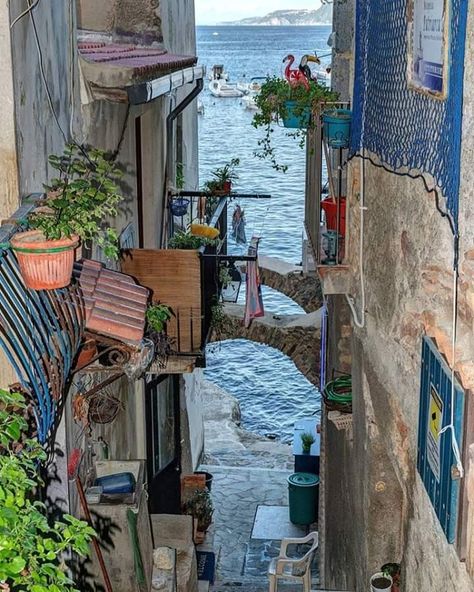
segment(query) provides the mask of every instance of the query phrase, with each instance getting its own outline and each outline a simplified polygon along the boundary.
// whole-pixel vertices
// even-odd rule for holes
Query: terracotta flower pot
[[[74,236],[57,240],[46,240],[41,231],[34,230],[15,234],[10,241],[12,249],[16,255],[25,286],[34,290],[50,290],[64,287],[70,284],[74,259],[74,251],[79,243],[79,236]]]

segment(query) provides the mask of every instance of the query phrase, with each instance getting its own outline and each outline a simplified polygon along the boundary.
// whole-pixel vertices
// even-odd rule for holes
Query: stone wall
[[[275,257],[263,256],[259,256],[258,262],[259,264],[260,282],[284,294],[299,304],[307,313],[316,311],[321,308],[323,301],[321,286],[318,276],[314,273],[310,273],[304,274],[301,267],[295,266]]]
[[[325,478],[326,526],[322,536],[324,549],[323,584],[329,587],[349,585],[361,590],[368,586],[369,576],[385,562],[396,561],[402,564],[402,590],[459,591],[473,590],[474,583],[452,545],[448,545],[416,469],[422,336],[426,334],[435,338],[440,350],[450,364],[454,361],[451,350],[453,294],[453,238],[447,221],[437,212],[433,195],[426,192],[422,182],[396,176],[367,163],[365,169],[365,198],[363,262],[366,299],[364,328],[353,326],[352,341],[353,409],[353,434],[338,432],[326,420],[323,426],[326,445]],[[454,363],[464,389],[474,388],[474,343],[472,337],[474,302],[472,295],[474,236],[471,220],[474,207],[472,157],[474,150],[473,134],[474,69],[469,57],[474,41],[474,13],[470,9],[466,58],[462,171],[460,201],[460,262],[457,345]],[[349,194],[349,228],[348,257],[353,276],[352,292],[360,315],[362,303],[358,237],[361,220],[359,183],[355,183]],[[330,336],[342,335],[349,306],[340,297],[330,317]],[[341,365],[342,354],[334,344],[330,348],[330,367]],[[357,179],[359,162],[352,162],[352,176]],[[460,485],[471,479],[468,473]]]

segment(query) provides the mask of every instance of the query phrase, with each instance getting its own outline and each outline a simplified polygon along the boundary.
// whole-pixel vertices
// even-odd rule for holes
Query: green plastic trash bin
[[[317,520],[318,510],[319,476],[309,473],[300,473],[293,474],[288,477],[289,497],[289,512],[290,520],[293,524],[306,525],[313,523]]]

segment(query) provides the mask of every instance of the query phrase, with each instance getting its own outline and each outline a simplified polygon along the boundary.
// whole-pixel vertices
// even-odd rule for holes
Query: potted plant
[[[213,508],[212,498],[208,489],[196,490],[189,499],[184,502],[183,507],[183,512],[193,516],[197,523],[197,530],[202,533],[206,532],[212,522]]]
[[[351,110],[340,108],[333,108],[323,111],[322,118],[324,126],[324,134],[327,139],[329,145],[334,148],[346,148],[349,146],[351,126],[352,114]]]
[[[178,231],[170,239],[168,245],[170,249],[197,250],[203,246],[212,245],[216,245],[216,239],[211,239],[206,237],[200,236],[196,236],[188,232]]]
[[[396,563],[385,563],[381,568],[382,573],[391,577],[393,582],[391,589],[391,592],[399,592],[400,588],[400,580],[401,568],[400,564]]]
[[[167,334],[167,324],[175,314],[170,306],[158,302],[158,303],[148,305],[146,312],[146,320],[147,324],[145,334],[153,342],[155,349],[155,359],[163,368],[166,364],[167,357],[172,353],[172,340]]]
[[[11,247],[15,251],[23,278],[27,287],[33,289],[52,289],[64,287],[70,283],[75,249],[81,240],[85,242],[94,240],[103,250],[107,258],[118,258],[117,231],[104,222],[105,218],[117,215],[117,207],[122,198],[115,183],[121,176],[121,172],[102,150],[87,149],[74,145],[68,145],[62,156],[50,155],[49,160],[52,167],[59,171],[59,177],[52,180],[50,185],[46,186],[47,195],[40,205],[28,218],[28,231],[15,234],[11,241]]]
[[[390,592],[393,582],[393,581],[391,576],[382,572],[377,572],[371,576],[370,580],[371,588],[371,592]]]
[[[258,142],[259,149],[255,154],[258,158],[269,159],[274,169],[284,172],[288,169],[287,165],[281,165],[276,161],[275,150],[272,143],[272,137],[275,126],[281,120],[284,126],[293,129],[288,135],[299,138],[301,147],[303,147],[308,127],[314,125],[310,117],[313,110],[322,104],[337,100],[338,94],[315,81],[308,81],[309,89],[302,85],[290,85],[287,80],[274,76],[266,79],[255,99],[259,111],[253,116],[252,125],[257,129],[262,127],[266,133]]]
[[[315,441],[314,435],[308,432],[303,432],[300,436],[302,443],[302,452],[305,454],[309,454],[311,450],[312,445]]]
[[[28,437],[32,427],[25,418],[27,407],[22,394],[0,389],[0,473],[2,500],[0,504],[0,544],[2,551],[0,558],[0,589],[5,590],[72,592],[77,588],[72,581],[64,558],[72,551],[83,557],[89,554],[89,544],[96,532],[85,523],[65,513],[60,520],[52,520],[44,503],[37,499],[39,488],[43,485],[39,473],[41,464],[47,460],[47,454],[38,442]]]
[[[240,158],[232,158],[229,163],[224,164],[223,166],[217,168],[211,172],[212,179],[208,181],[204,184],[204,191],[210,195],[219,196],[228,195],[232,189],[232,182],[238,179],[238,174],[235,169],[240,165]]]

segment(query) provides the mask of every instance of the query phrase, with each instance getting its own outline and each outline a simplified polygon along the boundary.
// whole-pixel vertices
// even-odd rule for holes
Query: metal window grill
[[[456,541],[460,496],[460,482],[456,472],[456,462],[452,447],[452,435],[450,430],[440,433],[441,429],[451,423],[451,408],[454,403],[454,430],[458,445],[462,449],[465,398],[464,392],[456,380],[454,386],[454,401],[452,401],[452,393],[451,370],[441,355],[432,339],[425,337],[423,341],[419,420],[417,468],[449,544]]]
[[[7,247],[9,239],[17,230],[17,226],[8,225],[0,227],[0,280],[2,288],[0,292],[0,344],[17,375],[20,384],[31,399],[37,425],[38,439],[42,445],[53,437],[61,415],[61,411],[73,363],[80,346],[84,330],[83,305],[81,292],[73,286],[59,290],[45,291],[34,291],[26,288],[21,277],[15,256]],[[15,214],[19,218],[24,217],[28,210],[24,208]]]
[[[463,85],[466,29],[468,2],[464,0],[449,0],[445,5],[450,7],[449,24],[449,33],[445,41],[448,47],[447,96],[443,101],[409,88],[408,81],[408,26],[407,17],[410,0],[357,0],[356,25],[356,57],[351,154],[356,154],[365,149],[376,155],[381,163],[396,171],[417,175],[421,173],[430,187],[435,184],[443,194],[455,228],[457,227],[460,168]]]

